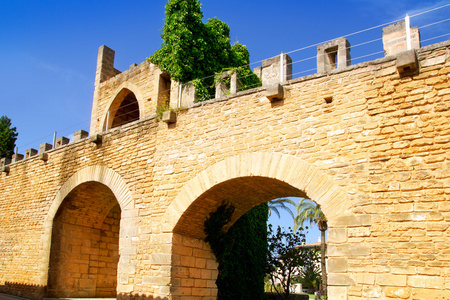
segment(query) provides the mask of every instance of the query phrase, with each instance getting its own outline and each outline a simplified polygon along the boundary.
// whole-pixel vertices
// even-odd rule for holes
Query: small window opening
[[[333,70],[337,68],[337,58],[338,46],[327,49],[326,48],[325,54],[326,52],[326,63],[330,70]]]
[[[109,110],[107,123],[111,124],[110,128],[114,128],[132,122],[139,120],[139,107],[138,102],[134,94],[135,93],[130,92],[121,102],[115,113],[113,107]],[[112,121],[109,119],[112,118]]]
[[[168,73],[164,73],[160,75],[159,85],[158,102],[158,107],[169,107],[170,105],[170,101],[171,81],[170,76]]]

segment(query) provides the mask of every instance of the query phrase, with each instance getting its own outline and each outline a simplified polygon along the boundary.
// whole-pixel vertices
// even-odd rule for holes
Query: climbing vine
[[[218,269],[219,273],[216,283],[218,290],[218,300],[239,299],[253,299],[257,300],[266,299],[264,292],[264,281],[267,252],[267,231],[268,207],[267,203],[258,206],[249,211],[233,224],[228,231],[225,230],[226,226],[230,221],[235,209],[233,205],[228,203],[223,203],[216,211],[211,213],[205,222],[205,230],[206,236],[205,241],[209,243],[218,263]]]
[[[249,53],[247,47],[238,43],[231,45],[229,36],[230,30],[228,25],[216,18],[209,19],[205,24],[202,20],[201,4],[199,0],[170,0],[166,5],[166,17],[162,35],[162,47],[147,59],[157,65],[164,72],[168,72],[172,79],[184,83],[192,82],[196,88],[197,96],[197,101],[204,101],[213,97],[215,88],[214,75],[220,73],[228,68],[237,68],[238,74],[242,79],[241,85],[243,89],[254,87],[260,83],[259,79],[249,68]]]

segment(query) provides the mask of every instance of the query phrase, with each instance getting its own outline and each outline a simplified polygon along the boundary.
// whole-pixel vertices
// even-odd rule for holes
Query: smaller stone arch
[[[106,110],[101,123],[103,125],[102,129],[106,130],[139,120],[144,114],[144,108],[143,97],[139,89],[133,84],[127,81],[125,81],[117,88],[114,94],[115,95],[107,105],[107,110]]]
[[[47,285],[50,253],[52,237],[53,221],[60,207],[67,195],[78,186],[90,182],[95,182],[100,183],[109,188],[116,198],[122,212],[121,215],[120,226],[119,249],[121,259],[118,265],[118,274],[126,274],[128,270],[133,269],[135,266],[129,266],[130,259],[125,256],[129,255],[122,253],[124,249],[128,249],[133,246],[132,239],[137,239],[137,226],[136,221],[133,217],[135,214],[134,204],[131,192],[126,183],[120,175],[111,169],[100,165],[95,165],[84,168],[72,175],[60,188],[53,200],[44,223],[44,233],[41,238],[40,265],[41,277],[38,282],[42,285]],[[118,290],[121,289],[120,285],[118,281]]]

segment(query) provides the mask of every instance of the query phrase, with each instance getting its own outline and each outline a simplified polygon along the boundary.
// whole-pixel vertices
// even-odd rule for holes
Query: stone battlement
[[[240,92],[236,82],[227,86],[233,93],[224,93],[221,85],[216,99],[197,103],[192,88],[187,85],[181,89],[155,66],[145,62],[121,73],[113,68],[113,50],[100,47],[90,136],[85,132],[77,132],[72,143],[61,137],[52,145],[43,143],[39,150],[28,149],[22,160],[3,160],[0,177],[0,291],[37,299],[45,297],[103,297],[165,299],[216,299],[217,264],[209,246],[204,240],[203,224],[206,217],[226,200],[236,207],[231,223],[256,205],[281,197],[307,197],[319,204],[329,220],[328,257],[329,299],[399,298],[404,299],[450,297],[448,253],[450,218],[450,179],[448,150],[450,141],[450,41],[418,49],[405,50],[370,62],[349,66],[348,43],[340,38],[317,49],[328,57],[317,61],[323,68],[316,74],[291,80],[287,54],[266,60],[256,72],[263,78],[262,87]],[[174,108],[158,116],[156,107],[167,104]]]

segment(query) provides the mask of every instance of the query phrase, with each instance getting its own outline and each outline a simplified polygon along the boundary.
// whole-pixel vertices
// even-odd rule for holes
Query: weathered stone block
[[[267,59],[262,62],[262,68],[261,77],[263,87],[274,85],[292,79],[292,60],[289,55],[285,54],[281,54],[281,58],[280,55]],[[283,65],[281,68],[281,63]]]
[[[332,241],[334,243],[343,243],[347,241],[347,229],[345,228],[330,228],[328,231],[328,241]]]
[[[162,121],[168,123],[175,123],[177,118],[177,115],[175,111],[171,110],[166,110],[168,111],[164,111],[162,115]]]
[[[410,51],[405,51],[398,54],[396,64],[398,72],[401,76],[408,76],[413,75],[418,73],[418,63],[416,55],[415,50],[408,50]]]
[[[7,166],[3,166],[0,168],[1,172],[7,173],[7,175],[10,171],[10,168],[8,164]]]
[[[329,285],[338,286],[351,286],[355,285],[355,283],[353,279],[346,273],[332,273],[328,274],[328,283]]]
[[[90,142],[94,143],[98,145],[102,143],[102,135],[100,134],[94,134],[94,135],[90,137]]]
[[[388,26],[387,26],[382,29],[383,33],[383,45],[386,56],[398,54],[399,53],[408,50],[407,48],[406,25],[404,20]],[[411,39],[411,49],[416,49],[420,48],[420,36],[418,26],[413,28],[409,28]]]
[[[370,255],[371,251],[370,246],[366,244],[344,244],[340,245],[328,245],[327,249],[327,253],[329,257],[337,256],[340,257],[346,256],[349,257],[361,256],[361,257],[365,256]]]
[[[350,44],[347,39],[343,38],[338,38],[317,47],[317,72],[322,73],[329,72],[335,69],[341,69],[347,66],[351,66],[350,49]]]
[[[70,140],[68,138],[64,137],[58,137],[56,140],[55,148],[58,148],[65,145],[69,144]]]
[[[195,86],[192,84],[187,84],[182,86],[182,97],[180,102],[180,106],[185,108],[190,106],[194,104],[197,100],[197,96]]]
[[[40,145],[39,149],[39,153],[42,153],[52,149],[53,147],[52,145],[47,143],[44,143]]]
[[[48,153],[47,153],[43,152],[45,153],[40,153],[39,155],[39,159],[45,162],[48,161]]]
[[[331,300],[347,300],[348,298],[348,294],[347,289],[346,287],[336,286],[328,286],[328,299]]]
[[[0,168],[4,168],[3,167],[8,165],[11,164],[11,158],[7,157],[0,159]]]
[[[376,284],[380,285],[381,286],[406,286],[407,276],[405,275],[401,275],[381,274],[377,274],[376,277]]]
[[[25,159],[27,159],[38,154],[38,151],[36,149],[30,148],[31,149],[27,149],[25,152]]]
[[[330,222],[330,227],[351,227],[366,226],[370,226],[371,224],[371,216],[369,215],[352,215],[348,216],[342,216]]]
[[[273,84],[266,86],[266,96],[271,102],[279,100],[282,100],[284,97],[284,91],[283,86],[279,83],[273,83]]]
[[[73,141],[75,142],[83,139],[88,137],[89,135],[89,133],[88,132],[83,130],[79,130],[74,133],[74,136]]]
[[[347,258],[335,257],[329,257],[327,261],[327,271],[330,273],[343,273],[347,272],[348,268],[348,260]]]
[[[408,286],[422,288],[441,289],[445,289],[445,282],[444,277],[438,276],[433,276],[417,275],[415,276],[409,276],[407,279]]]
[[[22,154],[16,153],[18,154],[13,154],[12,156],[12,160],[13,162],[17,162],[22,160],[24,159],[24,155]]]
[[[405,287],[386,287],[384,290],[385,295],[390,298],[396,298],[405,299],[409,299],[411,294],[409,288]]]

